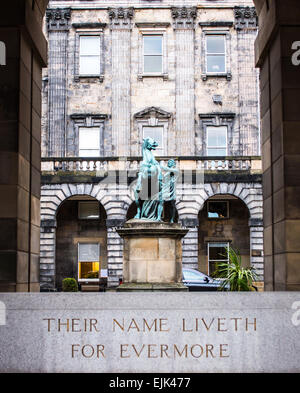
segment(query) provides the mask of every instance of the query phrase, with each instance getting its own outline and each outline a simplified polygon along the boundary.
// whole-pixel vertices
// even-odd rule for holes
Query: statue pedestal
[[[143,219],[133,219],[126,222],[123,227],[117,230],[118,234],[124,239],[123,258],[123,283],[117,289],[117,291],[163,291],[167,290],[186,291],[187,289],[182,283],[182,249],[181,240],[189,230],[182,228],[181,224],[159,222]]]

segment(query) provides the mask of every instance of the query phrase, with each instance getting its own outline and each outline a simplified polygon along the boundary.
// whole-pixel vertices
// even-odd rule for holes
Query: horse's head
[[[144,139],[143,138],[143,143],[142,147],[144,151],[144,149],[151,151],[151,150],[155,150],[158,145],[158,144],[153,138],[149,137],[148,137]]]

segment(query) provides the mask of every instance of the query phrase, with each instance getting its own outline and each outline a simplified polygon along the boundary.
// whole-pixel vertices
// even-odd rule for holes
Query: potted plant
[[[78,286],[77,281],[73,278],[65,278],[62,282],[62,290],[65,292],[77,292],[78,290]]]
[[[231,247],[227,249],[228,262],[220,262],[216,265],[216,269],[212,276],[222,279],[222,283],[219,290],[240,291],[253,291],[257,289],[253,285],[253,281],[257,281],[258,277],[253,267],[249,267],[245,268],[241,266],[241,256],[238,250]]]

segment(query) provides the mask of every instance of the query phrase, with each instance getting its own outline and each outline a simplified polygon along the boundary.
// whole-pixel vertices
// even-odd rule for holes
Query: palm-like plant
[[[212,276],[224,279],[220,287],[220,290],[224,290],[228,289],[231,291],[254,291],[253,282],[257,281],[258,277],[253,267],[242,268],[241,263],[241,256],[238,250],[236,250],[231,247],[227,248],[227,255],[229,262],[220,262],[216,265],[216,269]]]

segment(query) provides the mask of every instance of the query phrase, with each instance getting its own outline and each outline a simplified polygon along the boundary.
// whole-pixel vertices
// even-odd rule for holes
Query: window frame
[[[207,203],[207,219],[210,220],[226,220],[230,219],[229,202],[228,200],[221,200],[217,199],[219,200],[208,200]],[[209,203],[226,203],[227,207],[227,216],[225,217],[210,217],[208,216],[209,210]]]
[[[75,82],[80,82],[80,81],[88,78],[97,79],[102,83],[104,79],[104,66],[105,62],[104,55],[105,54],[104,47],[104,38],[103,29],[77,29],[75,37],[75,48],[74,71],[74,78]],[[99,37],[99,74],[80,74],[80,40],[82,36],[95,36]]]
[[[143,75],[161,75],[163,71],[163,62],[164,44],[163,35],[161,34],[152,34],[154,33],[148,34],[144,33],[143,36]],[[145,54],[145,37],[161,37],[161,53],[160,55],[154,54]],[[160,57],[161,59],[161,71],[156,72],[154,71],[146,72],[145,69],[145,57],[147,56],[153,56]]]
[[[138,80],[143,80],[144,77],[161,77],[165,80],[169,79],[168,78],[168,64],[167,41],[167,29],[162,27],[158,28],[144,27],[139,27],[139,51],[138,74]],[[162,36],[162,68],[161,72],[144,72],[144,36]],[[150,26],[153,24],[149,24]],[[146,25],[148,24],[143,24]]]
[[[216,77],[226,78],[230,82],[232,78],[231,69],[231,36],[229,27],[202,27],[202,45],[201,43],[202,53],[200,62],[201,64],[202,74],[201,76],[203,81],[207,81],[207,78]],[[225,72],[207,72],[207,36],[212,36],[210,35],[217,36],[219,35],[224,36],[225,43],[224,41],[225,47]]]
[[[99,277],[101,270],[101,258],[100,260],[101,252],[100,254],[101,250],[100,243],[98,242],[89,242],[79,241],[77,244],[77,275],[78,281],[79,283],[90,282],[99,282]],[[99,265],[99,269],[98,278],[80,278],[79,275],[80,270],[79,269],[79,263],[92,262],[90,261],[79,261],[79,249],[81,244],[97,244],[98,246],[98,256],[99,262],[98,260]],[[95,262],[97,261],[92,261]]]
[[[90,127],[88,126],[79,126],[78,129],[78,157],[84,158],[93,157],[100,157],[101,153],[101,129],[99,125],[97,126]],[[80,150],[97,150],[95,149],[80,149],[80,133],[81,129],[84,129],[89,130],[94,129],[98,130],[99,147],[97,155],[85,156],[87,155],[80,155]]]
[[[226,244],[227,250],[229,250],[229,241],[211,241],[207,243],[207,251],[208,269],[208,276],[211,276],[210,267],[210,262],[225,262],[229,263],[229,254],[227,257],[227,261],[226,259],[214,260],[210,260],[210,254],[209,249],[210,251],[210,245],[213,244]]]
[[[100,58],[101,54],[100,35],[98,34],[93,35],[89,34],[80,34],[79,37],[79,76],[82,77],[96,76],[97,78],[100,74]],[[87,38],[90,37],[94,37],[98,39],[98,54],[84,54],[84,56],[81,52],[81,48],[82,40],[83,38]],[[81,59],[84,57],[90,57],[97,58],[98,68],[99,66],[99,72],[91,73],[83,73],[81,70]]]
[[[215,148],[213,149],[220,149],[221,151],[221,148],[217,146],[209,146],[208,148],[208,140],[209,132],[209,128],[226,128],[226,141],[225,146],[226,154],[224,155],[220,155],[220,157],[228,156],[228,126],[226,125],[207,125],[206,128],[206,156],[209,157],[218,157],[218,155],[209,155],[208,153],[209,149]],[[222,149],[224,149],[223,146]]]
[[[223,75],[221,74],[227,75],[227,71],[226,46],[226,35],[224,34],[206,34],[205,37],[205,66],[206,74],[209,75]],[[224,53],[208,53],[207,45],[207,41],[208,37],[222,37],[224,42]],[[224,70],[225,71],[221,72],[208,71],[208,57],[211,56],[217,56],[215,55],[222,56],[220,55],[224,56]]]
[[[164,133],[164,129],[165,129],[164,125],[155,125],[153,126],[144,124],[143,126],[142,124],[142,140],[144,139],[144,129],[147,128],[159,128],[161,129],[162,137],[162,147],[160,147],[161,154],[157,154],[153,153],[154,155],[159,157],[164,155],[165,148]],[[140,142],[142,143],[142,141]]]
[[[105,125],[105,121],[110,117],[106,114],[102,114],[74,113],[70,115],[71,121],[67,122],[68,124],[67,150],[67,155],[73,157],[79,157],[79,127],[90,127],[94,128],[99,127],[100,129],[100,142],[99,157],[93,157],[95,158],[104,157],[104,143]]]

